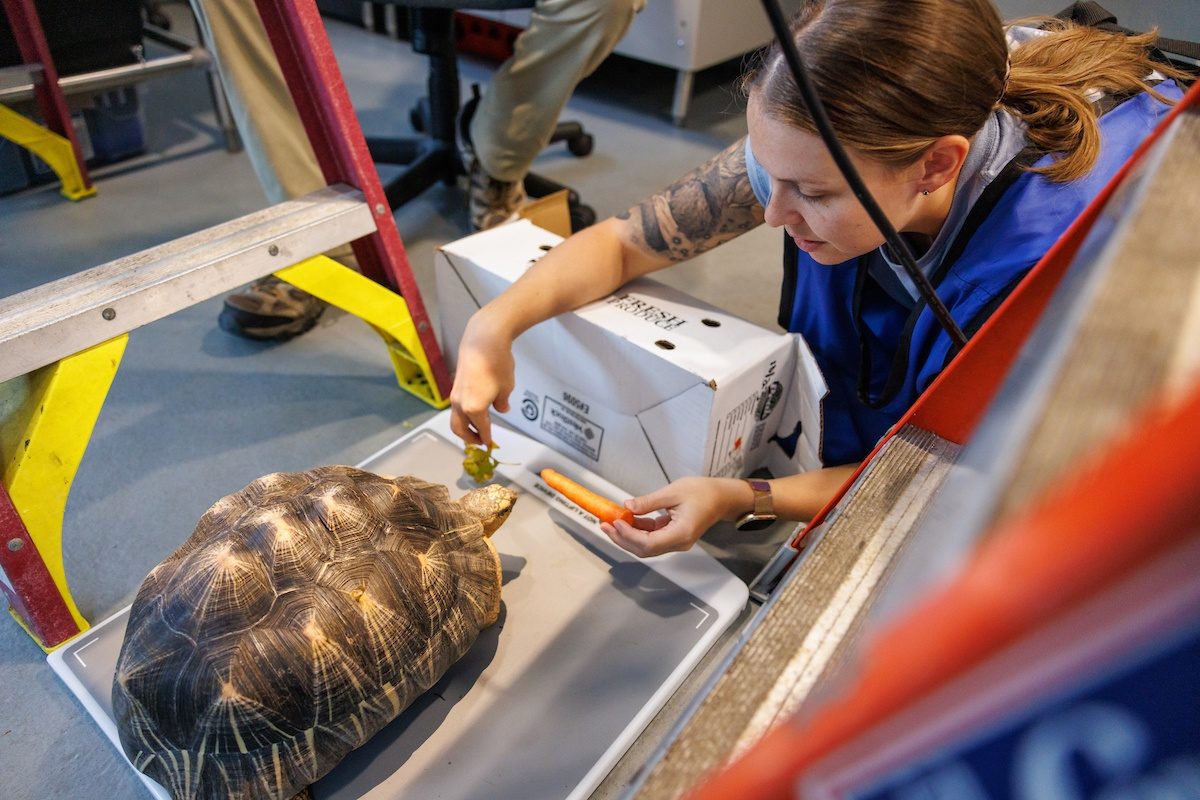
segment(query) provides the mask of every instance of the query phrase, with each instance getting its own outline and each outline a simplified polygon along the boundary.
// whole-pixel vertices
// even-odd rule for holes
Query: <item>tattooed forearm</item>
[[[763,211],[752,191],[746,171],[743,139],[736,142],[711,160],[663,191],[618,216],[631,223],[634,244],[678,262],[704,252],[747,231],[763,221]]]

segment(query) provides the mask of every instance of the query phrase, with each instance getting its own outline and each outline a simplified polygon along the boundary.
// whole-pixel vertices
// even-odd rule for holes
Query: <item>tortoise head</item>
[[[477,518],[483,527],[484,535],[490,537],[507,519],[511,512],[517,498],[517,493],[509,488],[495,483],[469,491],[460,499],[460,504],[467,513]]]

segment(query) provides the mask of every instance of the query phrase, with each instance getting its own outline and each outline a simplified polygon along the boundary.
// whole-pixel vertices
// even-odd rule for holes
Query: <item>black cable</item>
[[[908,244],[896,231],[872,197],[838,140],[823,106],[810,80],[777,0],[762,0],[762,4],[769,18],[786,60],[817,130],[854,193],[877,227],[941,325],[957,348],[961,349],[969,340],[938,296],[935,289],[918,266]]]

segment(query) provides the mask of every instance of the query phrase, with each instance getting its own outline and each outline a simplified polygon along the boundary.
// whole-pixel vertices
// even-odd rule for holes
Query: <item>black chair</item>
[[[497,10],[533,7],[533,0],[414,0],[396,4],[409,9],[410,19],[408,28],[413,50],[429,57],[428,94],[419,101],[410,114],[413,127],[422,135],[408,138],[366,137],[369,151],[375,163],[402,166],[401,173],[384,184],[384,191],[392,208],[396,209],[437,183],[453,186],[465,171],[458,145],[461,101],[454,14],[456,10]],[[576,191],[541,176],[531,174],[525,178],[525,190],[530,197],[541,197],[567,188],[572,228],[576,230],[594,223],[596,215],[591,208],[582,204]],[[593,140],[577,122],[559,123],[551,142],[566,141],[573,155],[584,156],[591,152]],[[478,95],[474,96],[461,118],[465,125]]]

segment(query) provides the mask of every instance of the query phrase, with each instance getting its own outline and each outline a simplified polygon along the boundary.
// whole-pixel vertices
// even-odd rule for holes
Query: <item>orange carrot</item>
[[[547,485],[564,495],[568,499],[589,513],[610,524],[619,519],[625,519],[629,524],[633,524],[633,514],[629,509],[590,490],[552,469],[547,468],[540,471],[540,475]]]

